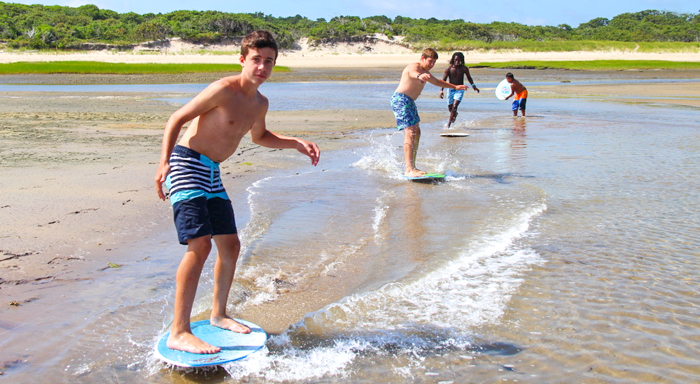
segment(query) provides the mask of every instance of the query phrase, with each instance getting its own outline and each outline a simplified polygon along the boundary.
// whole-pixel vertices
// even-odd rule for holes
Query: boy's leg
[[[520,107],[521,113],[522,111],[522,116],[525,116],[526,114],[526,105],[527,99],[521,99]]]
[[[211,237],[208,235],[188,240],[188,248],[178,268],[176,276],[175,313],[171,332],[166,345],[172,349],[181,350],[193,353],[209,354],[218,352],[220,348],[211,345],[199,339],[192,334],[190,323],[191,312],[200,276],[205,262],[211,250]]]
[[[450,120],[448,126],[449,127],[454,123],[458,114],[457,110],[460,103],[460,100],[455,100],[451,110]]]
[[[416,156],[420,139],[420,128],[418,124],[405,128],[404,146],[405,164],[405,175],[411,177],[420,176],[427,173],[419,170],[415,167]]]
[[[214,240],[217,246],[218,250],[217,258],[215,266],[215,283],[211,317],[210,321],[212,325],[240,333],[250,333],[251,330],[246,326],[237,322],[227,315],[226,308],[228,297],[236,269],[236,265],[240,250],[240,242],[237,234],[215,235]]]

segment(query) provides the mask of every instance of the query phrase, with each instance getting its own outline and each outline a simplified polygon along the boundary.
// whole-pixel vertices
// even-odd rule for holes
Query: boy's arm
[[[505,97],[505,101],[506,100],[511,97],[515,94],[515,90],[514,89],[515,85],[513,84],[511,84],[511,93],[507,96]]]
[[[449,75],[449,73],[450,67],[447,67],[444,72],[443,79],[441,80],[446,81]],[[442,99],[444,96],[444,87],[441,87],[440,93],[439,96]]]
[[[468,86],[464,85],[454,85],[439,79],[435,78],[432,74],[428,73],[422,73],[417,78],[423,82],[428,82],[434,85],[444,88],[449,88],[459,90],[465,90],[469,88]]]
[[[469,83],[470,83],[473,89],[478,93],[480,93],[479,89],[475,86],[471,76],[470,73],[469,69],[465,64],[464,66],[465,74]]]
[[[157,171],[154,179],[157,194],[162,201],[166,198],[162,185],[165,181],[170,171],[169,159],[184,124],[205,113],[216,106],[217,95],[219,95],[222,89],[214,84],[209,86],[184,106],[173,113],[167,121],[163,136],[161,150],[161,155]]]
[[[259,145],[271,148],[293,148],[306,155],[311,159],[312,165],[317,165],[320,157],[320,151],[316,144],[302,139],[286,136],[267,130],[264,118],[266,113],[263,113],[262,115],[253,125],[250,132],[251,138],[254,143]]]

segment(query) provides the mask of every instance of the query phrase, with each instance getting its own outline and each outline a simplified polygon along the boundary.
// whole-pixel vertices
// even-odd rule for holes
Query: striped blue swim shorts
[[[173,207],[174,220],[179,242],[186,245],[188,240],[204,236],[211,236],[231,234],[237,233],[232,205],[221,181],[219,164],[191,149],[177,144],[174,149],[169,161],[171,169],[166,181],[170,200]]]
[[[187,147],[176,145],[173,150],[169,162],[171,168],[165,183],[169,191],[169,197],[172,205],[180,201],[189,200],[198,197],[204,196],[208,199],[218,197],[229,200],[228,196],[221,181],[220,175],[219,164],[211,160],[205,156]]]

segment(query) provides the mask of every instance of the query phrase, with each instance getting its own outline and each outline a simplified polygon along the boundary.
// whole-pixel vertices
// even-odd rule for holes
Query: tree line
[[[338,16],[329,20],[321,19],[311,20],[300,15],[289,17],[275,17],[261,13],[228,13],[216,11],[178,11],[162,14],[119,13],[92,5],[84,5],[79,7],[30,5],[0,2],[0,41],[12,48],[50,49],[75,49],[86,43],[104,43],[119,47],[129,48],[138,43],[177,37],[197,44],[209,44],[244,35],[256,29],[266,29],[275,33],[281,48],[293,48],[298,39],[306,37],[313,43],[356,41],[370,35],[381,33],[390,37],[403,36],[405,43],[419,45],[438,41],[452,42],[456,49],[470,41],[485,43],[512,41],[569,41],[582,40],[633,42],[700,42],[700,14],[652,10],[617,15],[611,19],[597,18],[574,27],[564,24],[556,26],[532,26],[516,23],[494,22],[482,24],[459,20],[419,19],[397,16],[393,20],[385,16],[360,17],[352,16]]]

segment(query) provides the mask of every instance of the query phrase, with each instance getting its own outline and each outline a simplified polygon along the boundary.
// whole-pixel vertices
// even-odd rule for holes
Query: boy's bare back
[[[526,90],[526,87],[516,79],[513,79],[513,81],[511,84],[511,90],[516,94],[520,93],[525,90]]]

